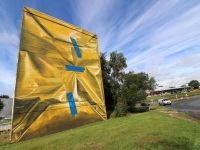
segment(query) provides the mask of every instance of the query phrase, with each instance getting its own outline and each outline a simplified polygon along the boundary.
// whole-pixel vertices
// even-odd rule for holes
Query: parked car
[[[141,106],[150,106],[150,104],[146,102],[141,102]]]
[[[159,99],[158,102],[159,105],[171,105],[172,103],[170,100],[165,98],[166,99]]]

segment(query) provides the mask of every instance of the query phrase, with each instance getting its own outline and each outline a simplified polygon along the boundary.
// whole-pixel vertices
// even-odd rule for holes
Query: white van
[[[158,102],[159,105],[171,105],[172,104],[171,101],[165,98],[166,99],[159,99]]]

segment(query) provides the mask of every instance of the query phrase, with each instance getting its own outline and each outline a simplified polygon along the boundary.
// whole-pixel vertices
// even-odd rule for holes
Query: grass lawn
[[[7,140],[2,141],[2,136],[0,142],[0,149],[5,150],[32,150],[38,150],[42,149],[47,150],[53,150],[57,149],[61,150],[76,149],[84,150],[105,149],[118,150],[120,149],[125,150],[125,149],[136,150],[192,150],[200,148],[200,122],[182,113],[172,110],[168,110],[163,107],[154,107],[152,111],[138,114],[130,114],[126,117],[118,118],[91,124],[74,129],[31,140],[14,144],[9,144]],[[7,139],[9,135],[4,135],[4,138]]]

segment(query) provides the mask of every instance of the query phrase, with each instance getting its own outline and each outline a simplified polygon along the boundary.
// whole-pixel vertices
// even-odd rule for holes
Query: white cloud
[[[145,71],[155,77],[161,85],[168,86],[176,84],[182,84],[187,83],[191,80],[196,79],[200,81],[200,70],[199,66],[200,50],[199,52],[200,44],[200,16],[200,3],[196,1],[179,0],[163,1],[137,1],[105,0],[84,0],[86,1],[78,0],[77,1],[73,1],[71,6],[74,22],[79,26],[85,29],[98,34],[100,50],[103,52],[110,52],[116,50],[122,51],[127,59],[128,68],[126,71],[130,70],[136,72]],[[14,70],[16,61],[19,41],[18,35],[18,31],[9,17],[9,13],[0,7],[0,15],[1,19],[0,30],[0,50],[2,55],[9,59],[0,60],[0,64],[4,64],[4,72],[11,82],[0,80],[3,84],[11,86],[12,79],[15,77],[14,71],[10,71],[10,68],[7,64],[10,60]],[[0,77],[4,75],[1,73]]]
[[[10,17],[9,19],[8,13],[4,9],[0,7],[0,11],[1,15],[0,14],[1,19],[0,30],[0,94],[6,94],[12,96],[13,96],[14,90],[15,78],[16,70],[17,56],[19,41],[18,33],[11,19]]]

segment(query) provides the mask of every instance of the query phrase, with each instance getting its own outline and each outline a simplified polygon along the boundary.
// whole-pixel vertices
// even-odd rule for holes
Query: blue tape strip
[[[78,58],[82,58],[82,55],[80,50],[77,44],[75,39],[71,37],[70,38],[72,43],[74,47],[76,53],[78,57]]]
[[[76,106],[73,95],[72,93],[67,93],[67,96],[69,104],[72,117],[74,117],[77,113],[78,115],[77,111]]]
[[[74,66],[66,65],[66,70],[69,71],[82,72],[84,72],[85,68],[84,67]]]

